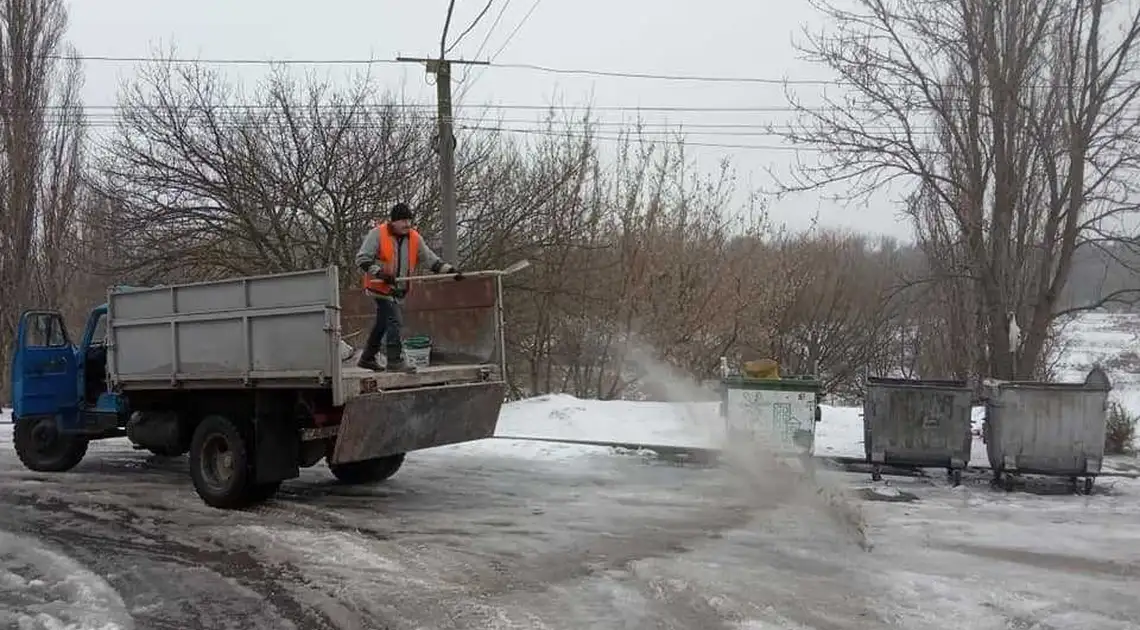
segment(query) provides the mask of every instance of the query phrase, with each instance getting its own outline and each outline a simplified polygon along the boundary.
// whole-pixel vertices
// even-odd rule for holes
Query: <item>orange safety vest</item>
[[[382,222],[377,225],[379,232],[379,244],[377,254],[377,263],[387,274],[396,275],[398,253],[396,243],[396,236],[391,233],[389,223]],[[420,243],[420,234],[415,229],[411,229],[407,235],[408,268],[401,270],[403,275],[410,275],[416,269]],[[363,285],[365,289],[382,295],[387,295],[391,293],[394,287],[373,277],[366,272],[363,278]]]

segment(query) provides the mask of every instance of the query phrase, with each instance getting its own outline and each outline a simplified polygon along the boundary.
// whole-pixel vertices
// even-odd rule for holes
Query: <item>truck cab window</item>
[[[104,312],[98,319],[95,325],[91,341],[91,346],[101,346],[105,345],[107,326],[107,316]]]
[[[29,316],[24,346],[29,348],[42,347],[49,347],[56,348],[68,345],[68,339],[60,316],[55,313],[36,313]]]

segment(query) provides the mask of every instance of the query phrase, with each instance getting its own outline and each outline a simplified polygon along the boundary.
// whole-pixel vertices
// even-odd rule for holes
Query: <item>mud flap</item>
[[[506,392],[506,383],[497,381],[379,392],[353,398],[346,404],[333,454],[329,463],[338,464],[364,460],[439,446],[493,437]]]

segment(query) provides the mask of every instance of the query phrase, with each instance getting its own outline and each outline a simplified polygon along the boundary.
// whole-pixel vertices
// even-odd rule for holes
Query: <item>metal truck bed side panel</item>
[[[500,279],[492,277],[474,277],[459,282],[448,280],[418,283],[412,289],[404,305],[402,336],[427,335],[432,339],[432,364],[484,364],[501,363],[502,359]],[[375,301],[358,289],[346,289],[341,293],[342,325],[346,335],[357,334],[351,338],[358,348],[364,344],[375,317]]]
[[[213,386],[242,386],[253,381],[302,382],[340,387],[339,332],[339,296],[337,270],[332,267],[318,270],[146,289],[114,289],[109,294],[109,373],[113,382],[126,388],[178,384],[209,383]]]
[[[493,437],[506,392],[506,384],[501,381],[388,391],[362,395],[351,399],[346,403],[331,463],[336,464],[358,461],[445,445]]]

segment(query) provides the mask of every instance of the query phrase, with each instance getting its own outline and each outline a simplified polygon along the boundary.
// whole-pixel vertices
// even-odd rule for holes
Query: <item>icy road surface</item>
[[[96,445],[76,472],[51,476],[23,471],[11,450],[9,427],[0,426],[0,629],[373,629],[821,629],[1140,629],[1140,483],[1104,480],[1097,495],[1080,498],[1047,486],[1010,494],[990,490],[982,478],[954,490],[937,480],[892,480],[890,485],[847,506],[786,474],[734,475],[722,469],[683,467],[605,449],[496,440],[415,454],[391,482],[374,488],[338,487],[321,465],[286,485],[278,500],[256,511],[229,514],[204,507],[189,488],[184,459],[156,459],[119,441]],[[862,508],[874,548],[869,554],[856,545],[853,512]],[[820,479],[858,493],[867,477],[827,472]],[[910,493],[919,500],[892,503]]]

